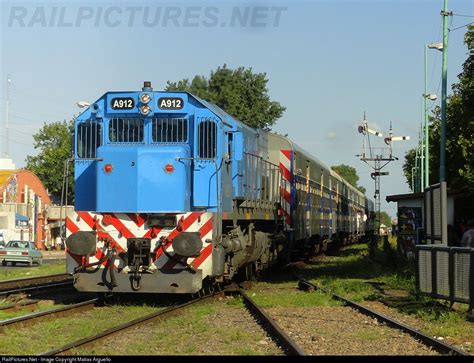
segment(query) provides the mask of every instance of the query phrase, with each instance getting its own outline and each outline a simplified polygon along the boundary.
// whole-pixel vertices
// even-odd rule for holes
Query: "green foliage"
[[[39,149],[39,153],[35,156],[27,156],[26,161],[27,165],[26,168],[36,174],[40,178],[52,196],[60,200],[62,187],[65,160],[69,158],[71,154],[71,136],[73,132],[73,120],[68,122],[64,121],[60,122],[45,123],[43,127],[33,136],[35,149]],[[68,183],[68,202],[73,202],[73,174],[71,171]]]
[[[269,129],[281,117],[286,108],[279,103],[270,100],[267,87],[268,80],[265,73],[253,73],[251,68],[240,67],[234,70],[229,69],[225,64],[210,73],[209,79],[203,76],[195,76],[190,83],[189,79],[185,79],[175,82],[167,81],[166,91],[186,91],[215,104],[239,120],[251,127]]]
[[[470,185],[472,190],[474,183],[474,159],[471,152],[474,148],[474,35],[474,26],[470,25],[465,36],[465,42],[469,51],[469,55],[463,65],[463,71],[458,76],[459,82],[452,86],[452,95],[448,98],[446,122],[446,178],[449,186],[454,189],[462,189]],[[429,137],[430,169],[430,184],[438,183],[439,179],[440,130],[441,120],[441,110],[437,106],[430,117],[431,121]],[[404,171],[408,184],[411,185],[411,170],[415,165],[415,151],[413,149],[408,151],[405,157]]]
[[[409,183],[410,188],[414,193],[415,189],[414,185],[412,185],[412,177],[415,178],[416,175],[412,175],[415,174],[412,170],[413,167],[415,167],[416,149],[414,148],[409,150],[408,150],[406,154],[405,155],[405,162],[403,166],[404,175],[405,175],[408,185]],[[414,183],[414,179],[413,180]]]
[[[380,214],[380,223],[385,224],[387,227],[391,227],[392,223],[391,222],[391,217],[385,211],[381,211]]]
[[[344,179],[350,184],[356,188],[360,191],[365,194],[367,189],[363,187],[358,185],[359,177],[355,168],[352,167],[345,164],[339,164],[341,165],[331,166],[331,169]]]

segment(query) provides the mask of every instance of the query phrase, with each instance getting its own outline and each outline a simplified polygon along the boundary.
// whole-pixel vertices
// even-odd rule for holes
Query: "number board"
[[[135,106],[135,102],[133,98],[129,97],[116,97],[118,98],[113,98],[111,101],[111,108],[115,110],[130,110],[134,108]]]
[[[158,99],[158,105],[159,109],[174,110],[178,110],[183,108],[184,107],[184,103],[183,99],[176,97],[162,97]]]

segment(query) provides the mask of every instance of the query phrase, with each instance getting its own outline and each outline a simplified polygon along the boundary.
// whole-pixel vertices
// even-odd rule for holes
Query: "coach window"
[[[86,122],[78,125],[77,130],[77,154],[78,158],[96,158],[96,149],[102,145],[102,125],[96,122]]]
[[[217,145],[217,127],[215,122],[207,120],[200,123],[198,127],[198,154],[199,158],[208,159],[212,159],[216,157]]]
[[[136,118],[114,118],[109,120],[109,141],[112,143],[140,143],[144,141],[144,120]]]

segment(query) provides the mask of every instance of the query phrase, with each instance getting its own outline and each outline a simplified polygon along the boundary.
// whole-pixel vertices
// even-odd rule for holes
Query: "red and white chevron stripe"
[[[281,203],[282,207],[282,212],[285,217],[285,229],[288,230],[291,228],[291,187],[292,183],[291,164],[291,150],[280,150],[280,159],[279,166],[281,177],[282,182],[280,188]]]
[[[116,247],[119,252],[127,250],[127,238],[151,238],[153,255],[153,265],[160,269],[182,269],[186,267],[174,261],[178,255],[173,259],[168,258],[160,246],[161,240],[169,255],[174,256],[171,241],[182,232],[200,232],[200,236],[203,242],[203,247],[198,258],[188,258],[186,262],[196,268],[203,269],[203,278],[211,274],[212,270],[212,245],[213,213],[203,212],[193,212],[175,215],[178,221],[178,226],[166,228],[147,228],[145,222],[145,216],[140,214],[120,213],[104,213],[76,212],[69,212],[66,220],[67,236],[79,231],[95,231],[98,239],[96,256],[91,256],[89,262],[95,262],[103,258],[104,248],[104,239],[108,240],[112,247]],[[67,271],[72,273],[75,267],[81,263],[81,257],[67,252]],[[125,261],[118,258],[115,262],[115,268],[125,268]],[[104,266],[111,263],[107,260]]]

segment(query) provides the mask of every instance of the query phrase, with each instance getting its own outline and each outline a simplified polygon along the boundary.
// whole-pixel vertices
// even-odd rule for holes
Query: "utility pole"
[[[441,125],[440,132],[441,130],[440,145],[440,170],[439,181],[440,183],[446,181],[445,158],[446,134],[447,92],[447,62],[448,40],[448,16],[453,15],[448,10],[448,0],[444,0],[444,8],[441,14],[443,18],[443,37],[442,74],[441,117]]]
[[[388,176],[389,172],[380,172],[384,167],[392,161],[399,159],[393,155],[392,150],[393,141],[409,140],[409,136],[400,136],[394,137],[392,131],[392,125],[390,124],[389,136],[384,139],[385,144],[389,147],[377,148],[373,148],[370,139],[370,134],[383,138],[382,133],[369,128],[364,112],[364,118],[361,125],[358,127],[358,131],[364,136],[362,154],[357,156],[375,171],[370,175],[375,182],[375,191],[374,193],[376,218],[375,223],[375,234],[378,235],[380,226],[380,209],[381,205],[380,186],[380,176]],[[365,148],[368,144],[368,150]]]
[[[423,100],[424,134],[424,146],[425,150],[424,154],[425,158],[425,187],[428,188],[429,186],[429,146],[428,148],[429,140],[428,118],[427,109],[427,80],[428,76],[427,63],[427,52],[428,46],[424,44],[424,89]]]
[[[425,173],[424,164],[425,159],[424,154],[424,139],[423,134],[424,136],[423,126],[423,122],[421,126],[419,139],[420,141],[420,192],[423,192],[425,187],[424,186],[424,171]]]
[[[11,80],[9,75],[7,75],[6,96],[6,115],[5,119],[4,140],[5,138],[4,154],[5,158],[9,158],[9,118],[10,98],[10,86]]]

